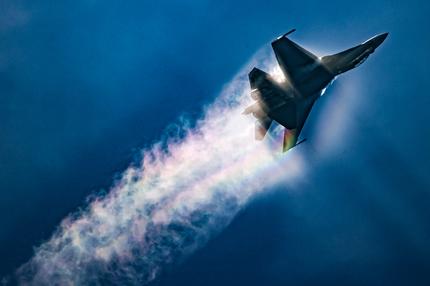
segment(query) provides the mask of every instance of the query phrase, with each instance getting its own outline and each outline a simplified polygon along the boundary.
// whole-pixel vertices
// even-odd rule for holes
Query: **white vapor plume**
[[[250,104],[249,85],[245,71],[227,85],[215,102],[206,108],[203,117],[191,128],[182,126],[182,135],[156,144],[143,152],[143,158],[139,166],[130,166],[107,195],[94,199],[84,210],[70,216],[64,220],[50,239],[37,248],[32,259],[17,270],[17,278],[20,284],[53,285],[146,284],[154,280],[165,267],[179,262],[205,243],[211,237],[224,228],[254,195],[278,183],[288,183],[298,175],[302,175],[303,163],[298,149],[279,156],[282,142],[277,142],[274,149],[266,141],[260,142],[254,141],[254,118],[242,115],[243,109]],[[253,60],[271,73],[274,63]]]

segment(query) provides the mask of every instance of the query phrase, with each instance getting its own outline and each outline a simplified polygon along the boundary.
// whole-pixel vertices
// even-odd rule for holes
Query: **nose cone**
[[[388,33],[385,33],[378,35],[373,38],[373,41],[372,41],[375,48],[382,44],[387,37],[388,35]]]

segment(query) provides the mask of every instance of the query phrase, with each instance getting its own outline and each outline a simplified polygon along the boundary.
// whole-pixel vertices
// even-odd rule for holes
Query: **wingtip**
[[[287,36],[296,31],[296,29],[294,28],[278,37],[277,37],[275,41],[283,38]]]
[[[294,28],[292,29],[281,36],[281,38],[285,37],[291,34],[297,30]]]
[[[292,29],[283,35],[284,37],[296,31],[296,28],[294,28]]]

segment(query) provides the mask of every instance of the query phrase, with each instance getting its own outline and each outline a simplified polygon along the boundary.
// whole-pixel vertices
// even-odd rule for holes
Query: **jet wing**
[[[279,65],[282,70],[289,81],[294,85],[299,85],[305,74],[310,70],[320,65],[318,57],[292,41],[284,35],[271,43]]]

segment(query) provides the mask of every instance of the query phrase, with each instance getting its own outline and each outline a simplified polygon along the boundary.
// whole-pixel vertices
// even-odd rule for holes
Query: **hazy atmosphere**
[[[128,1],[124,3],[109,0],[49,1],[0,1],[0,258],[0,280],[5,284],[43,284],[48,282],[85,284],[194,285],[428,285],[430,281],[430,179],[428,175],[430,134],[429,130],[428,61],[430,38],[428,34],[430,5],[419,1],[363,1],[355,3],[342,1]],[[319,56],[335,53],[358,44],[379,33],[390,32],[388,38],[362,66],[338,77],[317,102],[301,134],[308,141],[281,155],[278,127],[271,129],[271,137],[263,142],[254,142],[254,119],[240,114],[250,101],[247,75],[254,65],[270,73],[279,72],[269,42],[292,28],[298,29],[290,38]]]

